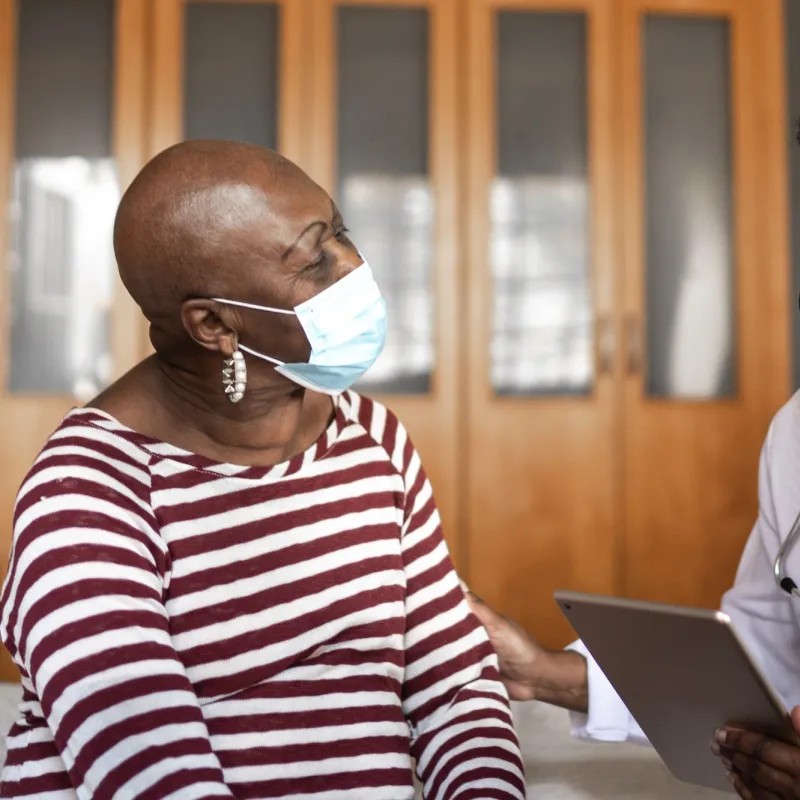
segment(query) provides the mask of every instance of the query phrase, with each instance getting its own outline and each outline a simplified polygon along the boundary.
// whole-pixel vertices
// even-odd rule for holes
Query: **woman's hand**
[[[511,699],[518,701],[539,700],[573,710],[586,712],[588,704],[587,668],[585,659],[579,653],[546,650],[515,622],[499,614],[464,586],[466,597],[472,611],[485,628],[498,657],[501,677]]]

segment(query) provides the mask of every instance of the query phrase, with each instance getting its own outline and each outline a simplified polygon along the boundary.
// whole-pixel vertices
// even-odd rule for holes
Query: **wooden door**
[[[314,112],[311,175],[336,198],[352,237],[370,263],[389,305],[389,328],[385,352],[357,389],[386,403],[404,422],[421,454],[442,514],[445,534],[456,565],[460,564],[459,505],[464,468],[457,439],[462,401],[459,364],[461,323],[460,310],[458,199],[458,159],[460,136],[457,112],[457,0],[382,0],[378,1],[312,0],[312,89],[309,102]]]
[[[619,481],[616,445],[620,432],[617,395],[620,374],[614,346],[618,336],[614,290],[614,100],[612,76],[615,47],[610,0],[471,0],[462,64],[467,98],[465,165],[467,188],[464,218],[467,250],[466,313],[460,329],[464,344],[468,475],[464,487],[469,583],[480,596],[516,619],[548,645],[562,645],[571,634],[551,596],[558,587],[612,593],[615,585],[615,527]]]
[[[75,5],[55,0],[0,0],[0,296],[7,327],[0,350],[0,409],[4,430],[0,444],[3,467],[0,485],[0,566],[6,571],[15,493],[41,446],[70,408],[83,402],[139,360],[142,324],[138,311],[118,282],[111,242],[111,228],[119,194],[143,163],[145,72],[145,0],[95,0]],[[3,649],[0,679],[16,680],[16,672]]]
[[[786,207],[772,167],[777,137],[787,138],[771,121],[762,125],[764,109],[780,108],[781,82],[765,83],[765,49],[780,50],[780,40],[758,39],[776,28],[777,4],[735,0],[621,0],[621,68],[623,180],[620,196],[626,339],[624,470],[625,525],[623,592],[636,597],[714,607],[732,580],[742,547],[756,517],[758,456],[769,419],[785,396],[788,371],[785,324],[790,302],[786,289],[785,223]]]

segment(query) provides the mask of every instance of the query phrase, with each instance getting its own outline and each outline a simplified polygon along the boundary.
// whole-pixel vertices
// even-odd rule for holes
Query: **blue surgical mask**
[[[275,364],[276,371],[298,384],[311,390],[335,396],[350,388],[374,364],[385,344],[387,324],[387,308],[370,268],[366,261],[349,274],[291,311],[213,297],[216,302],[267,312],[296,315],[311,345],[311,354],[308,363],[286,363],[239,344],[239,350]]]

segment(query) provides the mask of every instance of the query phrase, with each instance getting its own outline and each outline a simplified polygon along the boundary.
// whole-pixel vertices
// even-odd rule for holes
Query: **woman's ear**
[[[184,328],[192,339],[206,349],[219,352],[229,359],[233,352],[237,349],[238,337],[236,330],[239,326],[238,319],[235,309],[229,308],[213,300],[205,299],[192,299],[184,302],[181,307],[181,320]]]

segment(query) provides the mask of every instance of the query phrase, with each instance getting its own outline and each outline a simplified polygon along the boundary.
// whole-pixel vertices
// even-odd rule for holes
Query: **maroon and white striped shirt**
[[[97,409],[71,411],[36,461],[18,495],[10,568],[3,591],[0,633],[21,671],[24,694],[20,719],[10,731],[0,796],[48,800],[122,798],[187,800],[213,797],[395,800],[412,797],[412,758],[428,798],[523,798],[525,793],[520,754],[496,660],[484,631],[470,615],[441,534],[438,512],[419,458],[401,424],[382,406],[348,392],[337,401],[334,421],[310,450],[274,467],[245,467],[218,463],[132,431]]]

